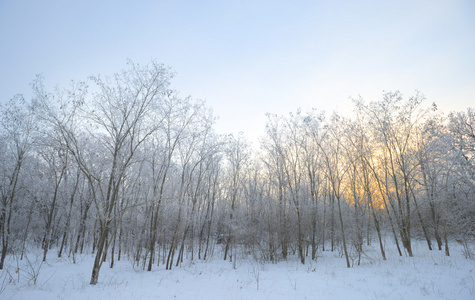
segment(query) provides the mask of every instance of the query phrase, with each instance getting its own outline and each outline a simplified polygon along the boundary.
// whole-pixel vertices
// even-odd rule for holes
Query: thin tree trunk
[[[343,246],[346,260],[347,264],[348,269],[349,268],[351,267],[349,259],[349,257],[347,249],[345,234],[344,229],[343,219],[341,209],[340,199],[338,195],[337,198],[339,214],[339,218],[341,227],[342,237]]]
[[[95,258],[92,272],[91,277],[90,284],[93,285],[97,284],[99,275],[99,273],[103,260],[102,254],[105,247],[107,237],[108,237],[109,226],[108,224],[104,224],[105,228],[102,229],[100,233],[99,242],[98,240],[97,250]]]

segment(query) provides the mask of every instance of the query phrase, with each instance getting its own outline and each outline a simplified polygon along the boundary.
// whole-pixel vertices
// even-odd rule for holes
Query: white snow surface
[[[0,271],[0,299],[203,299],[382,299],[475,299],[475,261],[464,257],[462,247],[456,243],[451,245],[451,257],[446,257],[443,251],[434,250],[429,251],[423,242],[414,242],[414,257],[399,256],[394,246],[386,247],[388,260],[382,261],[377,243],[365,248],[365,257],[359,266],[355,265],[348,269],[344,257],[340,257],[338,251],[331,251],[320,252],[317,261],[308,260],[304,266],[296,257],[275,264],[258,262],[251,258],[239,258],[234,269],[231,262],[222,260],[221,253],[206,261],[190,261],[185,259],[181,266],[166,271],[163,265],[157,266],[150,272],[144,271],[127,260],[118,261],[111,270],[108,262],[103,264],[97,285],[93,286],[89,284],[94,256],[90,254],[84,254],[76,258],[75,264],[70,257],[57,258],[54,250],[50,251],[46,262],[38,270],[42,257],[41,251],[28,253],[28,259],[19,260],[14,256],[8,256],[4,270]],[[34,284],[35,273],[39,276]]]

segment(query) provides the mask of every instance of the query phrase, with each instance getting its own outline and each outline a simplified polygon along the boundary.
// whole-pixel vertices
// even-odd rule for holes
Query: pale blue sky
[[[349,97],[361,96],[369,100],[379,99],[383,90],[399,90],[408,97],[417,89],[428,97],[427,105],[435,101],[442,110],[462,110],[470,106],[475,108],[475,1],[416,1],[212,1],[26,1],[0,0],[0,101],[4,102],[17,93],[29,94],[29,84],[37,72],[45,75],[47,86],[66,85],[70,79],[81,80],[92,74],[111,74],[123,68],[128,58],[142,64],[154,59],[172,67],[177,74],[172,85],[183,94],[206,100],[220,118],[217,125],[220,132],[244,132],[252,139],[263,132],[266,112],[282,114],[301,108],[305,110],[313,107],[330,112],[335,109],[341,112],[349,111],[352,107]]]

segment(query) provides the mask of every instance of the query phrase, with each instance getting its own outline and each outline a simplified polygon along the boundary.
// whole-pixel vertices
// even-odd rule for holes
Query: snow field
[[[108,262],[104,263],[100,273],[99,282],[96,286],[89,285],[94,256],[90,254],[77,257],[76,263],[67,258],[54,258],[55,251],[51,251],[47,262],[41,265],[41,251],[28,253],[28,259],[19,260],[14,256],[8,256],[6,266],[0,276],[0,299],[202,299],[475,299],[475,260],[465,259],[461,245],[451,243],[451,257],[446,257],[443,251],[429,251],[423,242],[413,242],[414,257],[399,257],[394,246],[386,247],[388,260],[382,261],[376,244],[364,247],[366,256],[362,261],[362,265],[347,269],[344,257],[339,256],[338,251],[320,253],[317,262],[309,260],[303,266],[296,257],[276,264],[261,263],[249,258],[238,259],[235,270],[229,261],[223,261],[220,254],[207,261],[185,261],[181,266],[168,271],[163,266],[155,267],[150,273],[135,267],[128,260],[117,261],[113,269],[109,268]]]

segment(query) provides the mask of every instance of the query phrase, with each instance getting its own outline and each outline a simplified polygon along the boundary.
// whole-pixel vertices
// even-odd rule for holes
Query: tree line
[[[387,240],[391,240],[400,255],[413,256],[412,239],[426,240],[428,250],[443,250],[450,256],[449,241],[468,242],[475,232],[475,113],[473,109],[446,115],[437,111],[436,104],[425,108],[423,95],[419,93],[405,100],[399,92],[384,92],[381,100],[369,102],[355,98],[353,116],[348,118],[335,113],[329,115],[315,110],[307,112],[297,111],[284,116],[268,114],[266,128],[257,152],[242,135],[219,135],[214,130],[215,117],[204,102],[181,96],[171,86],[172,70],[154,61],[145,66],[130,62],[126,69],[110,77],[94,76],[83,82],[72,82],[69,88],[47,91],[40,75],[32,83],[33,96],[28,100],[18,94],[0,108],[0,182],[1,202],[0,231],[2,243],[0,266],[2,270],[7,255],[14,253],[21,257],[31,248],[42,248],[44,261],[50,255],[75,257],[79,253],[93,253],[95,257],[90,284],[96,284],[103,263],[113,267],[116,260],[128,259],[136,266],[150,271],[162,264],[167,270],[180,265],[184,259],[206,259],[218,255],[235,263],[238,258],[249,254],[262,261],[276,262],[295,255],[303,264],[307,260],[317,260],[319,251],[339,251],[349,267],[361,262],[365,245],[376,244],[384,260]]]

